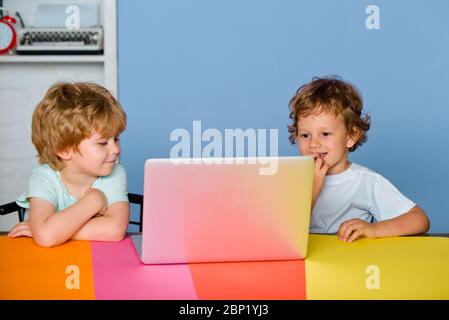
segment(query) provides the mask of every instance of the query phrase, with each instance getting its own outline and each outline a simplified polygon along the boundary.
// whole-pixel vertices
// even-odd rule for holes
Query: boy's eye
[[[332,134],[329,132],[323,132],[323,134],[322,132],[323,136],[329,136]]]
[[[302,138],[308,138],[309,136],[309,134],[308,134],[302,133],[304,134],[300,134],[299,137]]]
[[[102,140],[98,142],[99,145],[106,146],[108,144],[109,140],[109,139],[107,140]],[[114,137],[114,142],[116,143],[120,141],[119,137]]]

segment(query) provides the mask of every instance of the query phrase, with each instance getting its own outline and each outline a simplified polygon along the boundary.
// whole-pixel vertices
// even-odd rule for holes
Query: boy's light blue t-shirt
[[[24,208],[29,208],[29,203],[28,198],[35,197],[46,200],[53,204],[57,212],[61,211],[71,206],[77,202],[77,198],[71,195],[61,179],[59,171],[55,171],[47,164],[42,164],[33,170],[29,179],[28,188],[27,192],[23,193],[16,201],[18,205]],[[92,187],[101,190],[105,195],[109,206],[116,202],[124,201],[128,202],[127,179],[125,168],[121,165],[117,164],[110,175],[98,178],[93,182]]]

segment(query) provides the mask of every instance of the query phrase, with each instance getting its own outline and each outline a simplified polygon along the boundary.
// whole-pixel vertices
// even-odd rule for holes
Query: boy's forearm
[[[318,185],[314,183],[312,191],[312,211],[315,206],[317,200],[320,194],[322,187],[322,185]]]
[[[83,225],[81,229],[77,233],[73,235],[72,239],[77,240],[111,241],[118,241],[123,239],[127,231],[129,220],[129,204],[126,202],[120,202],[112,205],[103,216],[93,218]]]
[[[420,234],[428,231],[430,225],[427,217],[424,211],[416,206],[408,212],[398,217],[392,219],[381,221],[376,223],[376,234],[378,238]]]
[[[312,195],[312,211],[315,206],[315,204],[319,194],[317,191],[316,193],[314,189]]]
[[[93,199],[85,197],[73,205],[55,214],[50,215],[39,228],[41,235],[45,235],[44,239],[40,239],[43,244],[50,247],[61,244],[68,240],[87,222],[99,211],[98,207]]]
[[[105,241],[117,241],[122,240],[125,234],[127,228],[119,224],[114,218],[105,215],[105,216],[96,217],[90,220],[85,224],[73,235],[72,240],[82,240]]]

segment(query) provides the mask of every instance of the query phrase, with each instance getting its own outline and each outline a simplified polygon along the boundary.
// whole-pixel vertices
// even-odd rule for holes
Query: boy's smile
[[[308,155],[313,157],[322,159],[329,166],[328,175],[341,173],[349,167],[348,156],[349,149],[357,142],[350,137],[349,138],[347,129],[342,115],[335,116],[335,114],[324,111],[318,114],[313,114],[306,116],[301,116],[298,121],[298,142],[301,155]]]
[[[318,157],[322,159],[324,159],[328,153],[329,152],[320,152],[316,155],[314,155],[315,160],[317,157]]]
[[[79,147],[80,153],[79,164],[83,163],[86,167],[84,168],[99,176],[109,175],[116,163],[120,150],[118,139],[114,137],[106,138],[103,137],[97,133],[95,133],[89,138],[82,141]]]

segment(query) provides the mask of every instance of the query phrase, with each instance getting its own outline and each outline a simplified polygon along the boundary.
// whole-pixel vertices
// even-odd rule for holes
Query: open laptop
[[[152,264],[240,261],[284,260],[305,258],[307,251],[313,180],[313,157],[267,157],[260,158],[241,158],[185,159],[187,163],[175,164],[173,159],[151,159],[146,161],[144,180],[143,229],[142,235],[132,236],[137,251],[143,263]],[[276,161],[276,170],[268,174],[261,174],[261,169]]]

